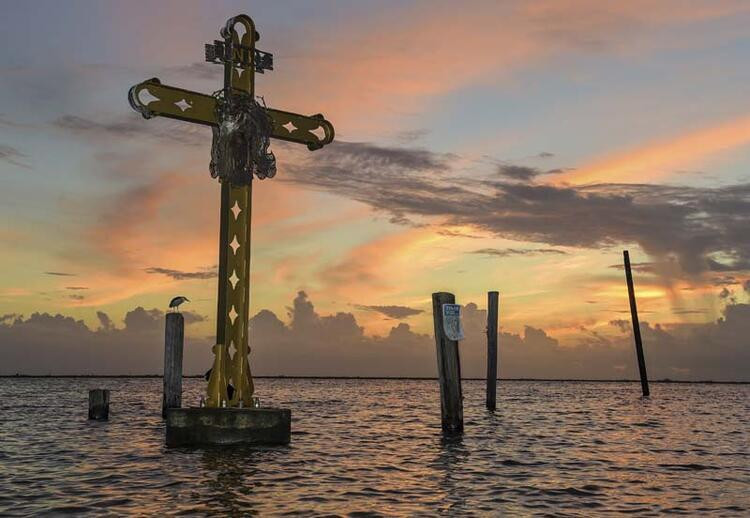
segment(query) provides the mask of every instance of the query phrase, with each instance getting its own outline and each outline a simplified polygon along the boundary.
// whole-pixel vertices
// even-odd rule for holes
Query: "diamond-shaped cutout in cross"
[[[230,311],[228,314],[229,317],[232,325],[233,325],[235,321],[238,316],[238,314],[235,309],[233,304]]]
[[[233,252],[233,254],[236,254],[237,249],[241,246],[237,240],[236,234],[233,238],[233,239],[229,246],[232,248]]]
[[[148,89],[144,88],[137,94],[138,101],[143,105],[147,105],[152,102],[161,100],[152,94]]]
[[[233,270],[232,274],[229,278],[229,281],[232,285],[232,289],[234,289],[239,280],[239,279],[236,274],[236,271]]]
[[[187,99],[183,99],[178,102],[174,104],[183,112],[192,106],[185,100]]]
[[[296,130],[297,130],[297,128],[291,121],[281,126],[284,128],[290,133],[291,133]]]
[[[324,140],[326,136],[325,131],[322,126],[319,126],[313,130],[310,130],[310,133],[314,134],[320,141]]]
[[[230,209],[234,216],[235,221],[236,220],[238,216],[238,215],[242,210],[239,206],[237,201],[235,199],[235,202],[231,209]]]

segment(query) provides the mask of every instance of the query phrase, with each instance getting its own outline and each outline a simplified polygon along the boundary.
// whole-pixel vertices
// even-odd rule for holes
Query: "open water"
[[[620,514],[653,515],[672,513],[688,515],[750,516],[750,386],[711,384],[652,384],[652,398],[643,400],[637,383],[558,382],[499,382],[498,412],[485,411],[482,382],[464,381],[465,433],[460,441],[441,438],[437,381],[257,379],[257,392],[265,405],[280,405],[293,409],[293,437],[289,447],[198,450],[166,450],[160,408],[162,379],[0,379],[0,516],[54,514],[155,515],[176,514],[265,515],[289,513],[303,515],[527,515],[594,516]],[[109,422],[87,422],[87,388],[112,389],[111,413]],[[184,404],[196,405],[204,383],[196,378],[185,380]]]

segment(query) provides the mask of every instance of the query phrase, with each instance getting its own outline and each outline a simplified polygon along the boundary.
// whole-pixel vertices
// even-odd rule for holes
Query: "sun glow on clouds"
[[[558,58],[612,52],[629,54],[634,61],[664,43],[664,33],[675,27],[717,20],[748,8],[742,3],[625,2],[620,4],[548,1],[529,3],[487,3],[455,15],[456,4],[401,4],[385,10],[373,5],[370,16],[338,20],[335,32],[330,21],[299,19],[278,48],[279,70],[261,78],[261,91],[274,107],[312,113],[321,111],[334,122],[342,141],[365,142],[431,124],[430,111],[440,110],[442,102],[472,86],[510,80],[518,69],[542,69]],[[540,256],[517,254],[476,255],[478,249],[524,249],[532,245],[503,239],[468,225],[447,227],[435,218],[416,222],[416,227],[391,224],[375,207],[285,182],[285,167],[302,162],[301,153],[274,143],[281,170],[274,181],[255,182],[253,216],[253,310],[270,307],[282,316],[290,294],[305,288],[321,311],[352,311],[368,333],[385,333],[395,324],[387,316],[355,306],[406,306],[424,311],[405,320],[423,332],[430,332],[430,292],[446,289],[455,291],[462,301],[484,304],[487,289],[501,290],[502,326],[519,331],[528,323],[573,336],[581,326],[599,329],[628,309],[623,273],[607,270],[620,250],[566,249],[567,254]],[[140,129],[165,122],[124,119],[127,123],[109,124],[98,107],[78,117],[37,114],[46,124],[39,134],[57,124],[54,141],[78,138],[96,159],[79,161],[103,174],[77,178],[82,183],[106,183],[111,194],[95,194],[82,203],[87,210],[74,235],[55,248],[44,265],[75,266],[88,290],[72,299],[58,280],[42,279],[54,294],[36,302],[46,308],[63,306],[91,318],[100,306],[123,314],[135,304],[161,308],[170,295],[185,291],[203,314],[214,316],[215,279],[176,280],[163,274],[145,272],[151,267],[191,272],[217,264],[218,186],[207,174],[209,131],[189,135],[166,123],[140,137]],[[675,169],[695,166],[750,141],[750,117],[739,116],[706,127],[672,128],[663,139],[644,138],[643,145],[623,151],[617,141],[590,152],[580,168],[549,177],[549,182],[576,184],[607,182],[652,182],[668,179]],[[172,20],[168,34],[150,30],[145,41],[135,34],[144,10],[121,3],[111,20],[115,40],[123,45],[116,57],[128,61],[127,45],[140,58],[164,51],[158,61],[171,64],[163,73],[178,78],[189,75],[179,67],[193,67],[196,33],[214,37],[219,8],[210,8],[211,23],[183,10],[175,14],[163,6],[148,16],[150,25],[166,16]],[[644,315],[661,321],[678,318],[672,309],[716,298],[717,288],[705,285],[711,272],[668,282],[637,276],[636,284]],[[464,172],[469,161],[460,149],[445,149],[426,132],[419,145],[458,155],[451,163]],[[12,284],[10,277],[0,287],[3,300],[34,297],[38,291]],[[95,92],[121,115],[128,109],[121,88],[114,92]],[[16,250],[19,231],[0,228],[0,239]],[[26,260],[20,250],[1,264],[16,272]],[[712,319],[718,312],[710,306],[704,314],[683,313],[685,319]],[[258,21],[274,20],[273,7],[260,5]],[[83,116],[90,117],[94,131],[82,132]],[[46,148],[42,144],[33,151],[20,149],[32,159]],[[76,168],[66,165],[64,173],[75,178]],[[139,67],[127,75],[141,81]],[[400,179],[407,182],[415,177],[406,170]],[[198,153],[195,138],[206,139]],[[603,271],[607,278],[591,280]],[[288,12],[277,19],[287,23]]]
[[[555,177],[555,182],[567,182],[577,184],[619,182],[654,182],[671,176],[681,167],[697,167],[706,159],[718,153],[750,143],[750,116],[744,116],[734,120],[657,141],[638,148],[616,154],[594,161],[590,164]]]

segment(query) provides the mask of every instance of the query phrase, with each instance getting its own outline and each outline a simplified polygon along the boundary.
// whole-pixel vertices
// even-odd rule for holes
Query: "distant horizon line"
[[[437,381],[438,377],[400,376],[322,376],[308,375],[304,376],[288,375],[263,375],[261,376],[253,376],[254,379],[306,379],[355,380],[374,380]],[[164,377],[159,374],[49,374],[44,375],[15,373],[17,374],[0,374],[0,379],[7,378],[114,378],[129,379],[142,378],[147,379]],[[497,381],[512,382],[522,381],[543,382],[555,382],[640,383],[640,379],[589,379],[567,378],[562,379],[548,378],[497,378]],[[697,384],[750,384],[750,381],[708,380],[676,380],[668,378],[649,380],[649,383],[674,383]],[[461,381],[485,381],[486,378],[466,377]],[[204,378],[200,373],[192,375],[184,375],[183,378]]]

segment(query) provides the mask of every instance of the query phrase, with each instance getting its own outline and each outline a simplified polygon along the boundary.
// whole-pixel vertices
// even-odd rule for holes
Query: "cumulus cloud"
[[[184,311],[183,309],[182,314],[186,325],[189,325],[195,323],[207,321],[208,317],[199,314],[191,311]]]
[[[114,329],[114,324],[110,318],[107,314],[101,311],[97,311],[96,314],[100,324],[100,326],[103,330],[110,331]]]
[[[425,312],[422,310],[405,306],[393,305],[356,305],[357,309],[380,313],[390,318],[397,319],[402,319]]]
[[[383,337],[366,337],[352,315],[344,313],[328,316],[320,316],[305,293],[300,291],[289,310],[287,322],[282,322],[272,311],[261,311],[251,321],[251,335],[255,365],[265,373],[280,374],[427,376],[435,376],[434,342],[432,336],[415,333],[408,324],[401,323]],[[612,335],[605,336],[592,333],[582,335],[577,346],[564,346],[544,330],[528,326],[519,334],[504,332],[499,333],[500,353],[500,374],[504,377],[602,379],[636,379],[638,375],[629,320],[622,320],[614,324]],[[708,324],[666,327],[641,324],[651,378],[735,380],[748,378],[743,366],[750,358],[750,343],[735,338],[750,330],[750,305],[731,305],[721,320]],[[460,344],[463,374],[470,377],[484,376],[486,347],[485,334],[487,312],[470,302],[464,306],[463,315],[466,339]]]
[[[367,336],[351,313],[319,314],[305,292],[299,292],[288,309],[285,321],[269,310],[261,310],[250,321],[251,364],[256,375],[375,376],[436,376],[433,336],[416,332],[402,321],[383,336]],[[116,327],[105,313],[97,312],[100,326],[96,331],[69,316],[33,313],[28,319],[13,314],[0,318],[0,374],[77,374],[160,373],[163,360],[164,312],[138,307],[126,314],[123,327]],[[750,380],[746,367],[750,362],[750,304],[729,303],[718,321],[701,324],[663,326],[641,323],[649,373],[652,379],[733,380]],[[614,320],[609,334],[583,330],[577,344],[564,346],[542,329],[526,326],[521,333],[499,332],[500,375],[507,378],[594,379],[637,379],[637,369],[629,320]],[[463,375],[469,377],[482,377],[485,372],[486,338],[486,311],[471,302],[464,306],[463,316],[466,338],[460,345]],[[186,330],[185,369],[186,374],[202,374],[211,364],[211,340],[193,336]],[[188,322],[206,317],[186,316]]]
[[[161,373],[163,368],[164,326],[164,314],[161,310],[138,307],[126,313],[122,327],[116,327],[109,315],[101,311],[97,311],[98,329],[89,328],[83,321],[59,314],[33,313],[27,318],[17,315],[11,315],[6,319],[0,319],[0,374],[147,374]],[[210,345],[204,339],[191,337],[189,327],[186,331],[184,364],[186,373],[199,373],[210,361]],[[183,312],[187,324],[206,319],[199,315]]]

